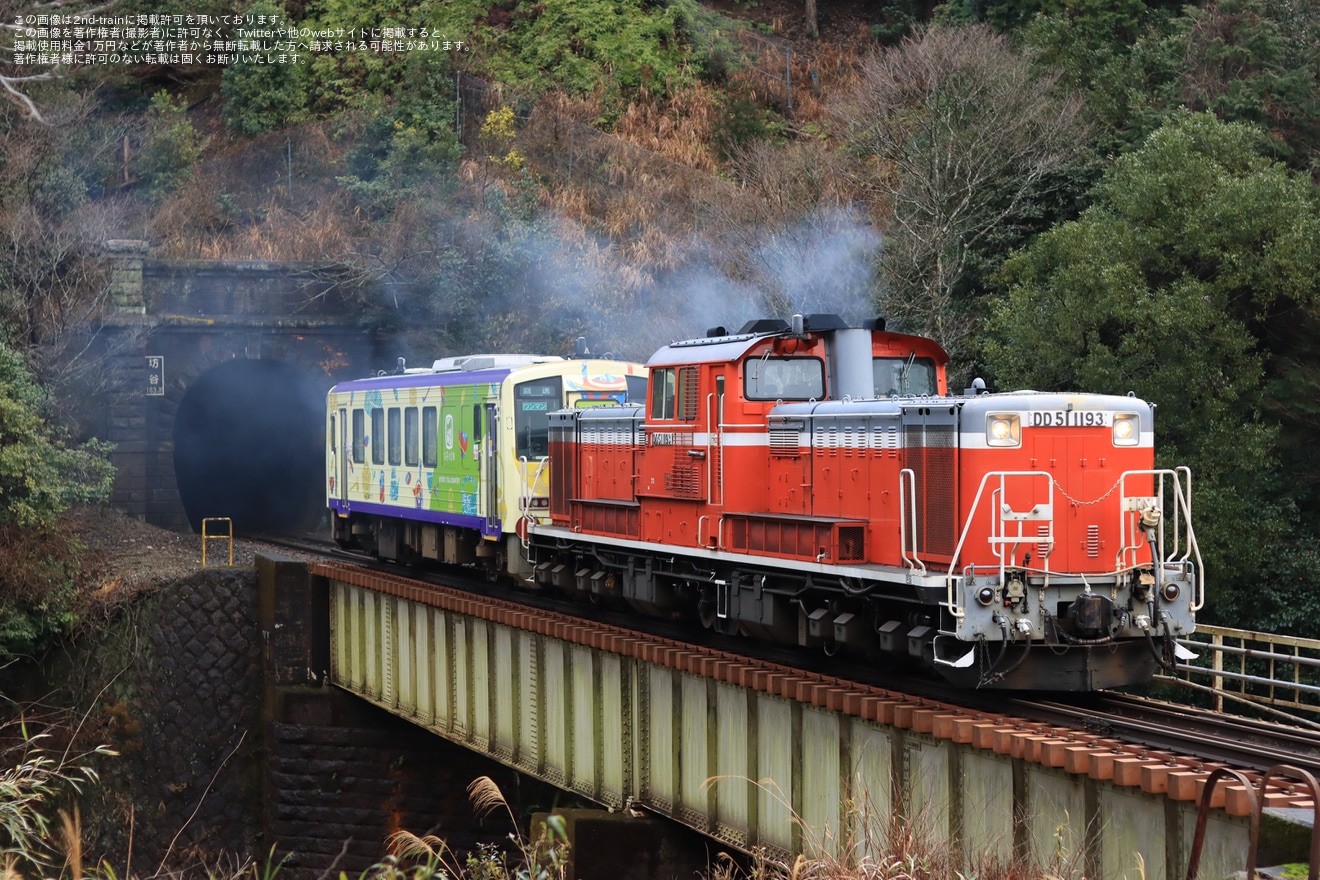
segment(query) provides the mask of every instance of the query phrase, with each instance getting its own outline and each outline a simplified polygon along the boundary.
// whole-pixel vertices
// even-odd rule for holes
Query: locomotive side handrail
[[[910,569],[918,569],[922,577],[927,574],[926,566],[918,556],[917,537],[915,474],[912,468],[902,468],[899,473],[899,494],[900,508],[899,515],[900,537],[900,552],[903,563]],[[907,535],[907,530],[909,512],[908,507],[908,496],[903,492],[905,480],[910,497],[910,507],[912,540],[910,558]]]

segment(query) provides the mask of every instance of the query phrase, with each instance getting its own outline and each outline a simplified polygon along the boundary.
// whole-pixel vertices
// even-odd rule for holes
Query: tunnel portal
[[[231,517],[236,533],[291,533],[317,530],[325,515],[322,479],[324,468],[324,401],[330,382],[284,362],[265,360],[234,360],[211,369],[191,385],[178,407],[173,431],[175,474],[180,498],[193,531],[199,531],[204,517]]]

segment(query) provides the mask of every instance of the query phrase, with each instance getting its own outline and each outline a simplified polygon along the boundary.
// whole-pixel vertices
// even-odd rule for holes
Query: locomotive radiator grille
[[[800,438],[800,426],[794,422],[780,425],[771,424],[769,428],[769,447],[772,454],[784,456],[797,456],[801,455]]]
[[[918,509],[918,550],[923,553],[951,556],[957,541],[955,509],[956,486],[955,429],[950,425],[925,425],[917,424],[904,426],[905,459],[914,474]]]
[[[576,500],[573,504],[575,515],[574,525],[584,532],[593,533],[613,534],[634,538],[640,537],[640,518],[638,505],[600,504]]]
[[[670,472],[666,477],[666,489],[681,497],[694,498],[702,497],[704,486],[700,470],[696,467],[676,460]]]
[[[728,520],[729,550],[753,553],[766,553],[812,560],[840,562],[861,562],[866,558],[864,525],[845,525],[824,521],[811,522],[786,519],[774,519],[745,516],[730,516]]]
[[[830,524],[742,517],[735,517],[730,520],[730,548],[737,551],[769,553],[813,559],[830,545]]]
[[[890,457],[895,456],[899,447],[898,428],[896,424],[876,425],[873,431],[873,447],[876,451],[876,457],[884,456],[887,452]]]

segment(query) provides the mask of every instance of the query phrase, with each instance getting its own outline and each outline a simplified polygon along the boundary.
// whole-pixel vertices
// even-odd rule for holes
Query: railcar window
[[[401,426],[400,409],[392,406],[388,411],[388,457],[390,465],[397,466],[402,463],[401,448]]]
[[[647,379],[645,376],[627,375],[625,379],[627,387],[627,395],[626,402],[640,404],[646,400]]]
[[[433,468],[438,465],[438,434],[437,407],[422,407],[422,463],[424,467]]]
[[[385,411],[378,407],[371,411],[371,432],[366,441],[371,448],[371,460],[374,465],[383,465],[385,461]]]
[[[660,369],[651,371],[651,396],[650,419],[673,419],[675,415],[675,400],[676,396],[675,381],[675,371],[671,369]]]
[[[407,407],[404,411],[404,464],[409,467],[416,467],[419,463],[419,415],[417,407]]]
[[[329,429],[330,449],[332,453],[337,452],[336,429],[336,417],[332,413],[329,418]]]
[[[352,413],[352,460],[356,463],[360,464],[365,462],[366,437],[364,410],[356,409]]]
[[[885,358],[873,358],[874,380],[875,391],[878,396],[907,395],[934,395],[938,393],[935,364],[931,358]]]
[[[549,414],[563,407],[563,387],[561,377],[551,377],[522,383],[514,386],[514,397],[516,444],[516,457],[543,458],[548,455],[548,434]]]
[[[812,357],[799,357],[777,358],[753,358],[746,362],[744,373],[744,395],[749,400],[799,400],[822,399],[825,393],[823,360]]]

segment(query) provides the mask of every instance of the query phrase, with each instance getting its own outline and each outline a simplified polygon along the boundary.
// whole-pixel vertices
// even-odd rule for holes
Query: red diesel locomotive
[[[1129,396],[1022,392],[948,394],[945,351],[929,339],[885,331],[881,320],[852,328],[833,315],[753,321],[734,334],[715,327],[707,337],[671,344],[651,357],[646,404],[562,411],[549,417],[549,496],[521,499],[526,556],[519,567],[543,586],[620,599],[645,615],[690,616],[712,630],[880,659],[899,657],[929,666],[955,684],[970,687],[1082,691],[1140,682],[1173,662],[1203,600],[1204,579],[1191,522],[1190,473],[1154,467],[1152,404]]]

